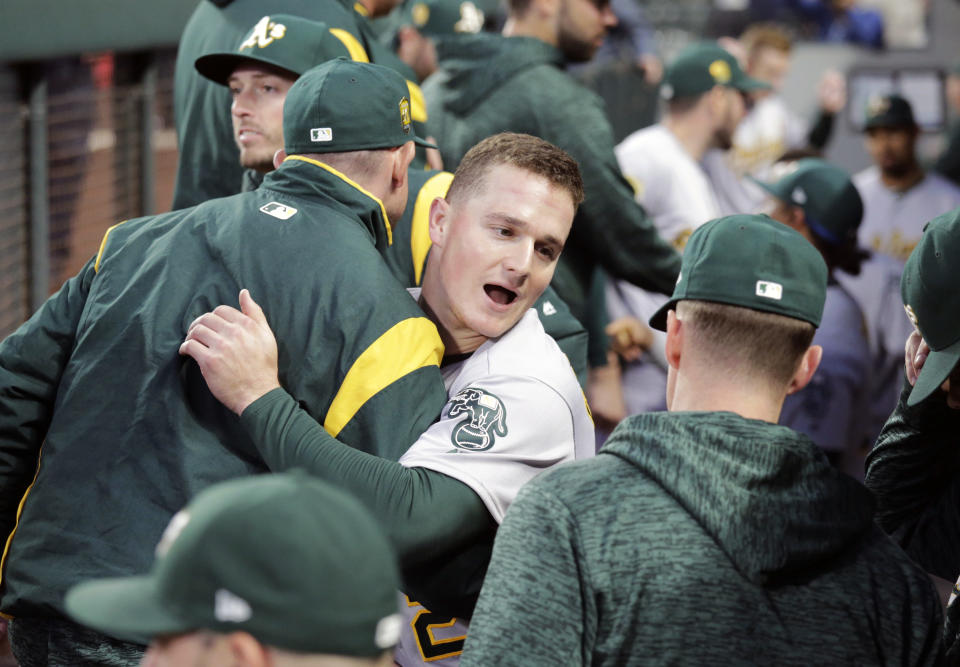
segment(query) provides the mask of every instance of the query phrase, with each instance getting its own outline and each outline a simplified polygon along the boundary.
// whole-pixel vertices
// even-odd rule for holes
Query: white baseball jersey
[[[920,238],[924,225],[935,217],[960,206],[960,188],[935,172],[927,172],[921,181],[905,192],[896,192],[886,187],[882,182],[879,170],[874,165],[852,177],[864,203],[864,215],[859,230],[859,241],[862,246],[884,253],[904,263]]]
[[[684,148],[664,125],[656,124],[633,133],[614,149],[624,176],[635,186],[635,198],[645,209],[663,238],[681,251],[692,232],[702,224],[721,215],[718,200],[703,168]],[[666,367],[663,346],[665,337],[656,332],[653,347],[640,361],[624,364],[621,382],[628,414],[665,409]],[[608,281],[606,299],[610,320],[629,314],[644,322],[667,300],[663,295],[650,293],[624,281]]]
[[[701,165],[690,156],[672,133],[663,124],[656,124],[632,133],[616,147],[615,151],[621,171],[634,187],[636,200],[643,205],[663,238],[679,249],[683,247],[692,231],[704,223],[719,216],[720,210],[715,194]]]
[[[481,499],[499,524],[522,485],[553,465],[592,456],[595,452],[594,428],[582,390],[565,355],[543,329],[535,310],[530,309],[512,329],[498,339],[488,340],[466,359],[442,368],[449,399],[439,418],[399,460],[406,467],[423,467],[454,477],[471,487]],[[394,659],[399,665],[458,665],[467,624],[455,618],[437,619],[420,605],[401,596],[406,622]]]

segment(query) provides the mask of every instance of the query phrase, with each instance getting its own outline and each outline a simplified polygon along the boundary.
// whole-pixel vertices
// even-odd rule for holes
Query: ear
[[[415,145],[411,140],[393,150],[393,160],[391,178],[394,188],[403,187],[406,182],[409,166],[415,155]]]
[[[282,148],[276,151],[273,158],[273,164],[275,169],[279,167],[282,162],[286,159],[287,155],[284,149]]]
[[[802,389],[809,383],[821,362],[823,350],[821,346],[817,345],[812,345],[805,352],[791,380],[787,390],[787,395],[792,394]]]
[[[429,215],[429,233],[432,245],[441,248],[444,246],[445,233],[449,224],[450,205],[443,197],[437,197],[431,204]]]
[[[251,635],[245,632],[234,632],[226,637],[232,659],[232,664],[242,667],[269,667],[272,663],[269,650]]]
[[[531,3],[525,15],[529,15],[530,12],[535,12],[535,16],[540,19],[552,20],[559,15],[560,5],[565,0],[531,0]]]
[[[665,349],[665,354],[667,362],[674,370],[678,370],[682,354],[683,340],[685,330],[682,322],[677,316],[675,310],[669,310],[667,314],[667,327]]]

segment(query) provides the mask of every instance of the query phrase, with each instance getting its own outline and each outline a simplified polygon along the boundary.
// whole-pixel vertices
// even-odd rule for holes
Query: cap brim
[[[948,377],[960,359],[960,339],[942,350],[935,351],[931,350],[925,361],[920,373],[907,401],[907,406],[913,406],[925,399],[938,389]]]
[[[226,86],[230,77],[239,66],[248,64],[265,65],[288,73],[294,78],[299,77],[301,73],[292,71],[280,64],[270,60],[245,56],[234,53],[216,53],[203,56],[195,60],[195,69],[204,77],[218,84]]]
[[[65,597],[65,607],[68,614],[78,622],[102,632],[126,640],[148,645],[152,638],[159,635],[183,633],[195,629],[166,611],[159,603],[155,585],[152,578],[147,576],[95,580],[83,583],[72,588]]]
[[[677,304],[680,299],[671,299],[657,310],[649,319],[648,323],[654,329],[662,332],[666,332],[667,326],[667,313],[671,310],[675,309]]]
[[[423,147],[428,148],[439,150],[438,146],[423,139],[419,137],[415,136],[413,139],[414,143],[418,145]]]
[[[764,82],[747,75],[745,75],[730,83],[733,87],[743,92],[750,92],[760,90],[769,90],[773,87],[768,83]]]
[[[762,181],[749,174],[745,177],[766,192],[777,199],[783,199],[783,195],[775,186],[775,184]]]

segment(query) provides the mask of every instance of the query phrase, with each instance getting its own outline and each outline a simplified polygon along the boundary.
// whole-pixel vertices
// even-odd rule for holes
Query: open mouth
[[[503,305],[507,305],[511,303],[517,298],[517,294],[514,292],[498,285],[490,284],[485,284],[484,289],[489,298],[496,303]]]

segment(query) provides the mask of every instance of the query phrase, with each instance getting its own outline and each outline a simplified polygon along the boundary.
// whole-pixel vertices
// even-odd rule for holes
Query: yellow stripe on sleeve
[[[429,233],[429,215],[432,202],[438,197],[444,197],[448,190],[453,179],[453,173],[442,171],[431,178],[422,186],[417,196],[414,207],[411,226],[411,252],[415,276],[415,284],[420,285],[424,268],[425,260],[431,244]]]
[[[410,95],[411,109],[411,116],[414,121],[423,123],[427,121],[428,117],[425,100],[422,92],[418,84],[409,80],[406,80],[408,91]]]
[[[37,467],[33,479],[21,499],[17,509],[16,520],[13,530],[7,538],[3,551],[2,557],[0,557],[0,583],[2,583],[2,574],[5,570],[6,559],[8,554],[13,537],[18,527],[25,502],[38,477],[40,468],[40,461],[42,457],[43,450],[42,445],[38,455]],[[0,614],[4,618],[10,619],[11,617],[5,614]]]
[[[106,245],[108,237],[114,229],[125,222],[127,221],[124,220],[108,228],[103,237],[99,248],[94,268],[96,273],[98,273],[101,261]]]
[[[340,41],[341,41],[349,53],[350,57],[353,61],[368,63],[370,62],[369,57],[360,41],[352,34],[345,30],[338,28],[330,28],[329,32]]]
[[[328,410],[323,427],[335,438],[369,399],[394,382],[414,371],[427,366],[439,366],[444,348],[434,324],[425,317],[407,318],[394,325],[369,346],[354,362],[344,379]]]

